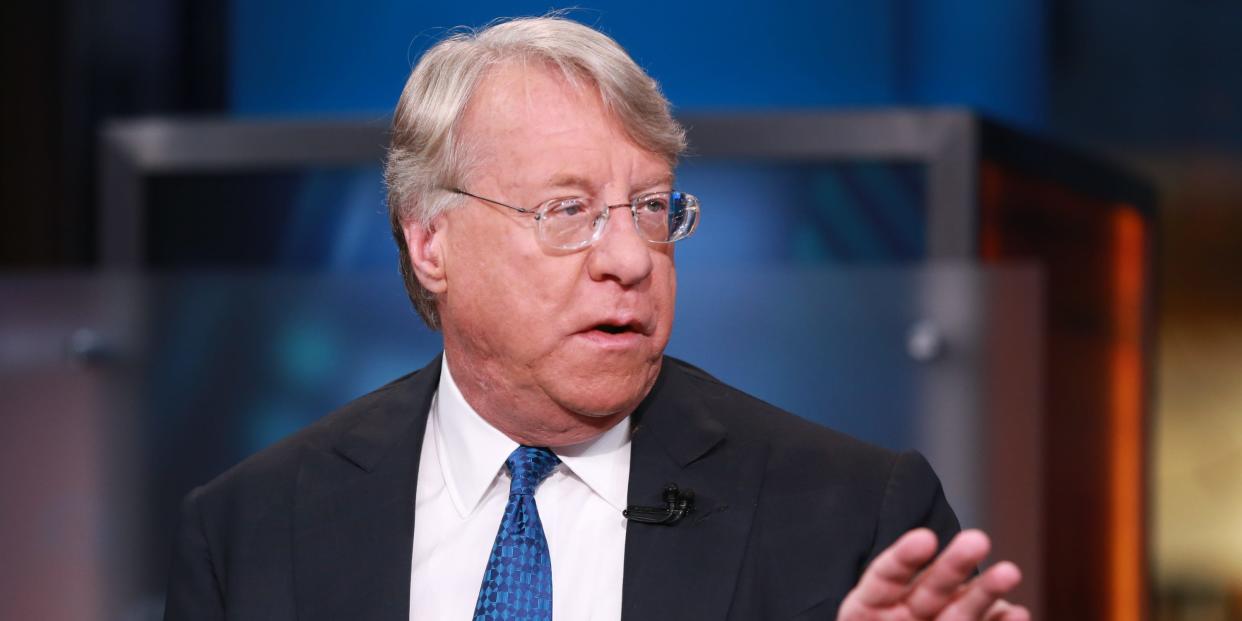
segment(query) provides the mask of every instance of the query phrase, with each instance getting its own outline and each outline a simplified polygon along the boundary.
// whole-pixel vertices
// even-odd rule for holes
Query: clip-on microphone
[[[676,484],[670,483],[665,488],[663,492],[664,507],[657,507],[629,505],[622,515],[631,521],[648,524],[665,525],[674,525],[687,514],[693,511],[694,501],[694,492],[690,490],[681,491]]]

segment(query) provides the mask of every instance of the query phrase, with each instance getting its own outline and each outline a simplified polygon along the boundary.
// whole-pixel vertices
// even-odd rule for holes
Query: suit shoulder
[[[390,400],[413,380],[421,371],[415,371],[345,404],[306,427],[246,458],[194,491],[194,495],[199,499],[234,495],[241,493],[269,494],[275,490],[292,484],[297,475],[300,456],[305,449],[329,450],[341,435],[352,428],[372,410]]]

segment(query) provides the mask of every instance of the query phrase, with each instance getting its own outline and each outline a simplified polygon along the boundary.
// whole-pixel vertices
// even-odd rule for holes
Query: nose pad
[[[593,237],[592,246],[597,245],[606,237],[610,235],[609,229],[618,226],[633,228],[636,233],[638,232],[636,220],[633,215],[633,211],[631,206],[627,204],[616,204],[606,206],[599,217],[605,219],[602,225],[596,225],[596,231]],[[625,209],[628,213],[622,216],[615,215],[611,214],[614,209]],[[619,223],[615,223],[616,220],[623,220]]]
[[[603,226],[605,227],[600,236],[607,234],[609,227],[621,226],[624,227],[630,227],[637,231],[634,220],[631,206],[628,204],[607,205],[604,212],[607,219]],[[624,215],[614,215],[612,212],[617,209],[622,209],[625,211]]]

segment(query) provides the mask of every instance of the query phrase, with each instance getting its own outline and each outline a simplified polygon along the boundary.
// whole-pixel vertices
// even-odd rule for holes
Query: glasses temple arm
[[[534,213],[533,211],[525,208],[517,207],[510,205],[491,199],[476,195],[457,188],[445,188],[449,191],[453,193],[470,197],[482,201],[510,209],[517,212],[525,214],[530,213]]]

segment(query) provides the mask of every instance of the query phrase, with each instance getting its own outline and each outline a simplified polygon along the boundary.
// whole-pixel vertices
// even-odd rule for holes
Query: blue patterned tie
[[[504,462],[512,477],[508,502],[488,560],[474,614],[474,621],[550,621],[552,617],[552,586],[549,550],[534,498],[534,491],[561,461],[549,450],[545,448],[518,446]]]

